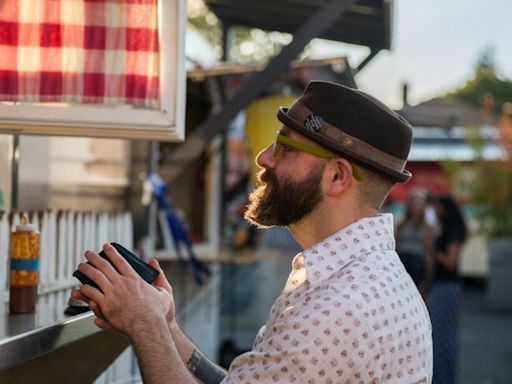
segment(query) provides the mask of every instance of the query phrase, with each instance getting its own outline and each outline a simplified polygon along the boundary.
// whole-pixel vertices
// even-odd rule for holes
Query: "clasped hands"
[[[123,257],[119,255],[116,249],[109,244],[104,244],[103,250],[112,264],[93,251],[85,251],[85,257],[89,263],[80,263],[78,269],[97,284],[100,290],[87,284],[82,285],[79,289],[74,289],[71,294],[73,298],[87,302],[90,306],[96,317],[94,321],[95,325],[104,330],[109,330],[113,328],[129,336],[136,332],[138,327],[148,327],[156,321],[166,319],[169,323],[175,320],[175,306],[171,287],[157,261],[151,260],[150,265],[160,272],[153,284],[149,284],[141,278]]]

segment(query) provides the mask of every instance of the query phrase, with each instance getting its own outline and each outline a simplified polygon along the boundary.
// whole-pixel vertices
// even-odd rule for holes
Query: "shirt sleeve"
[[[348,379],[359,379],[355,382],[374,383],[381,375],[379,369],[379,347],[376,334],[372,329],[370,321],[365,318],[362,310],[363,306],[351,301],[342,301],[339,294],[329,289],[325,289],[307,296],[301,301],[289,306],[279,315],[274,323],[267,326],[260,340],[253,350],[237,357],[233,362],[222,384],[241,383],[343,383]]]

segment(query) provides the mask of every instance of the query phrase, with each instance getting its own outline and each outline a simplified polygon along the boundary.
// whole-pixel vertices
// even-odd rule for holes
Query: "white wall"
[[[55,137],[25,136],[20,139],[20,166],[19,181],[23,184],[76,185],[126,186],[128,182],[129,150],[129,142],[122,140],[79,138]]]
[[[60,209],[86,210],[101,211],[116,211],[123,208],[123,189],[129,185],[128,176],[130,164],[129,141],[87,138],[52,137],[36,136],[21,136],[20,141],[19,181],[19,209],[25,210]]]

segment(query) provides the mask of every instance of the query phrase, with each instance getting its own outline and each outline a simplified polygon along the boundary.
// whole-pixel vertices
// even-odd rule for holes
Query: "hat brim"
[[[334,145],[321,135],[306,128],[299,122],[290,117],[287,113],[289,109],[285,107],[279,107],[277,114],[277,118],[285,125],[324,147],[332,152],[353,162],[365,168],[367,168],[395,182],[403,183],[408,181],[411,178],[412,174],[405,169],[401,172],[383,165],[368,158],[363,157],[353,153],[347,153],[340,144],[340,146]]]

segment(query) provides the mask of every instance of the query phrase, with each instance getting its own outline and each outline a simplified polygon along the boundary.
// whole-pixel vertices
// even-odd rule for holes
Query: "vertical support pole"
[[[145,255],[150,259],[153,258],[156,246],[158,215],[158,202],[154,199],[152,199],[147,209],[147,219],[148,217],[147,225],[147,233],[146,250],[148,254]],[[151,141],[148,145],[149,154],[148,155],[147,175],[157,171],[160,157],[160,149],[159,142],[155,141]]]
[[[220,245],[223,245],[223,232],[225,220],[224,214],[225,210],[226,187],[227,163],[227,152],[228,148],[227,144],[228,136],[228,130],[221,131],[220,154],[221,154],[220,175],[218,179],[220,184],[221,197],[219,202],[220,206],[220,213],[218,226]],[[217,97],[212,99],[213,105],[214,105],[213,112],[218,113],[222,108],[223,103],[224,105],[226,91],[223,79],[219,78],[210,78],[206,81],[213,82],[213,81],[217,82],[216,86],[217,92]],[[224,23],[222,26],[222,61],[230,61],[230,47],[232,43],[231,28],[230,24]]]
[[[219,180],[221,184],[220,187],[221,194],[220,207],[219,236],[221,244],[223,244],[224,236],[224,226],[226,222],[225,218],[226,196],[226,188],[227,164],[228,158],[227,154],[228,148],[227,144],[229,128],[221,132],[222,138],[220,150],[221,150],[221,167]],[[224,283],[228,288],[227,290],[229,299],[233,304],[235,311],[229,314],[229,321],[228,340],[219,340],[223,343],[230,342],[234,343],[236,336],[236,319],[237,315],[236,310],[237,306],[236,299],[236,269],[234,265],[227,265],[227,268],[221,267],[223,273]],[[222,61],[230,61],[230,48],[233,42],[231,26],[225,22],[222,26]],[[222,110],[222,102],[215,114]],[[216,81],[222,82],[224,79],[220,78]],[[222,83],[225,96],[225,84]],[[222,318],[222,311],[219,316]],[[223,281],[220,282],[222,288]],[[222,303],[220,299],[219,304]]]
[[[19,201],[19,161],[20,157],[19,142],[19,135],[13,135],[13,139],[11,157],[11,199],[10,206],[11,210],[17,210]]]

